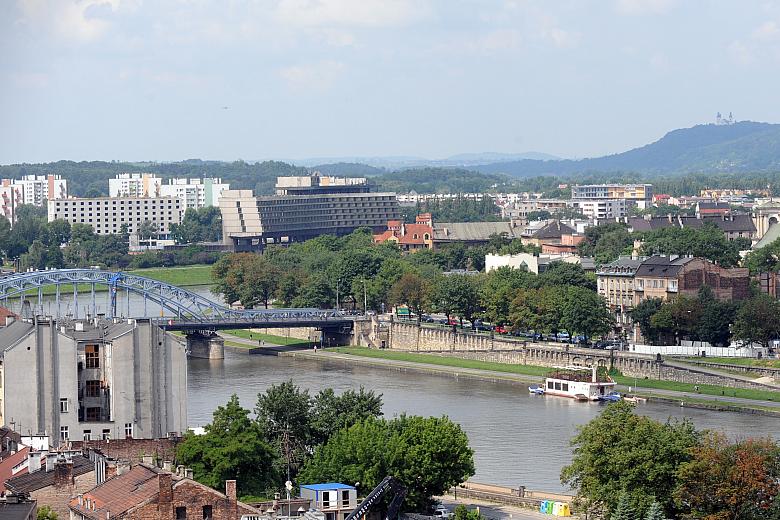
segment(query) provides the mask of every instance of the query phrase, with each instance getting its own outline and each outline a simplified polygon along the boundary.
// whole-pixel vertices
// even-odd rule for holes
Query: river
[[[296,384],[312,393],[331,386],[338,392],[363,386],[383,394],[385,416],[390,417],[403,413],[430,416],[446,415],[461,425],[468,435],[475,453],[476,473],[472,480],[510,486],[523,485],[532,489],[563,491],[559,478],[560,470],[571,458],[570,440],[577,427],[595,417],[603,408],[602,404],[577,402],[571,399],[529,395],[526,386],[495,382],[484,382],[444,375],[431,375],[360,366],[346,366],[342,363],[268,356],[252,356],[227,352],[224,360],[189,360],[189,421],[191,426],[204,425],[210,421],[213,410],[226,402],[232,393],[237,393],[244,408],[253,409],[257,394],[270,386],[292,378]],[[780,437],[780,419],[747,414],[686,409],[667,405],[647,403],[637,407],[640,412],[659,420],[687,417],[698,427],[721,430],[731,437],[758,436]]]

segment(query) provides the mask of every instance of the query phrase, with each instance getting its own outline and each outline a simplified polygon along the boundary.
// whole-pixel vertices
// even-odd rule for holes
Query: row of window
[[[201,520],[212,520],[213,516],[213,507],[210,505],[204,505],[201,509]],[[187,520],[187,507],[185,506],[175,507],[175,516],[176,520]]]
[[[549,381],[547,383],[548,389],[552,390],[567,391],[569,390],[569,386],[568,383],[565,383]]]
[[[69,434],[69,426],[61,426],[60,431],[60,441],[66,441],[70,439]],[[126,438],[133,437],[134,427],[132,423],[125,423],[124,432]],[[111,440],[111,428],[104,428],[99,439],[106,440]],[[83,437],[83,440],[88,441],[92,440],[92,429],[84,429],[82,433]]]

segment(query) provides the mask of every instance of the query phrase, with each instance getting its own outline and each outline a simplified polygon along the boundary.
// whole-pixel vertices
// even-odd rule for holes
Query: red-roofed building
[[[399,248],[404,251],[415,251],[421,249],[431,249],[433,246],[433,238],[432,218],[430,213],[424,213],[417,216],[415,224],[406,224],[400,220],[391,220],[387,222],[387,231],[373,236],[375,243],[392,242],[398,244]]]
[[[19,318],[17,315],[8,309],[0,306],[0,327],[4,327]]]
[[[13,453],[7,453],[0,461],[0,493],[6,492],[5,482],[10,478],[27,473],[27,460],[29,451],[29,447],[25,446]]]
[[[125,520],[168,520],[190,518],[218,520],[240,520],[243,515],[261,515],[261,511],[236,500],[236,480],[226,480],[226,495],[197,482],[145,464],[134,466],[129,472],[111,478],[87,492],[71,500],[69,506],[72,520],[102,520],[109,518],[121,517]]]

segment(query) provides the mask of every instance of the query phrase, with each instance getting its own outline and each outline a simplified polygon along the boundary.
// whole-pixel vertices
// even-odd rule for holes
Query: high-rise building
[[[622,199],[631,202],[651,202],[653,197],[652,184],[598,184],[596,185],[578,185],[572,186],[572,199]]]
[[[40,317],[33,320],[19,320],[0,330],[0,359],[4,377],[0,389],[6,421],[12,420],[20,431],[47,435],[54,445],[71,440],[132,438],[151,439],[166,437],[171,433],[182,434],[186,429],[187,415],[186,411],[187,371],[185,345],[149,320],[80,320],[45,318]]]
[[[361,227],[367,227],[376,232],[384,230],[388,221],[400,219],[399,207],[395,193],[371,193],[365,180],[334,178],[314,177],[279,177],[277,185],[277,196],[254,196],[251,190],[225,190],[218,204],[222,214],[223,240],[237,251],[262,250],[267,244],[297,242],[325,234],[342,235],[347,234]]]
[[[119,174],[113,179],[109,179],[109,197],[156,197],[160,196],[160,188],[162,184],[162,179],[150,173],[140,173],[134,174],[127,173],[123,174]]]
[[[222,183],[221,179],[217,178],[189,179],[185,178],[169,179],[167,184],[163,184],[160,188],[160,195],[172,197],[181,200],[183,210],[190,208],[198,209],[211,206],[218,206],[220,197],[224,191],[229,189],[229,184]]]
[[[16,219],[16,209],[23,204],[39,206],[45,206],[47,201],[65,199],[67,195],[67,181],[59,176],[60,175],[27,175],[18,180],[10,179],[3,179],[0,183],[0,215],[4,216],[13,224]]]
[[[180,224],[183,212],[182,205],[178,198],[164,197],[127,197],[119,198],[99,197],[97,198],[73,198],[61,200],[49,201],[48,210],[48,220],[62,219],[70,222],[91,225],[96,234],[113,234],[121,232],[123,225],[127,225],[127,233],[136,234],[143,222],[152,222],[158,232],[157,238],[163,239],[169,237],[171,224]]]

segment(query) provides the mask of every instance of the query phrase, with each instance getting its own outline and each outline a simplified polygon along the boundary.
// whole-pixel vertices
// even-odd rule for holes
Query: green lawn
[[[685,358],[686,360],[735,365],[774,368],[780,368],[780,360],[776,359],[739,358],[723,357],[694,357],[690,358]]]
[[[379,358],[410,362],[425,363],[443,366],[489,370],[493,371],[542,377],[549,372],[551,368],[531,365],[519,365],[489,362],[452,357],[444,357],[435,355],[385,350],[377,350],[358,347],[336,347],[329,350],[344,354],[355,355],[364,357]]]
[[[244,329],[222,331],[222,333],[231,335],[245,339],[249,339],[255,341],[261,340],[266,342],[268,344],[286,346],[309,346],[310,342],[299,338],[280,336],[254,332]]]
[[[181,287],[197,285],[209,285],[215,283],[211,277],[211,265],[192,265],[190,266],[185,266],[165,268],[153,268],[132,270],[126,272],[142,276],[147,277]]]
[[[470,368],[543,377],[549,372],[551,368],[532,365],[519,365],[471,360],[466,359],[388,350],[377,350],[358,347],[337,347],[329,350],[341,353],[365,357],[389,359],[464,368]],[[780,401],[780,393],[766,390],[735,389],[713,385],[699,385],[699,394],[734,397],[755,400]],[[635,379],[631,377],[617,375],[613,377],[617,383],[627,386],[634,386],[638,384],[640,388],[651,388],[694,393],[696,385],[651,379]]]

